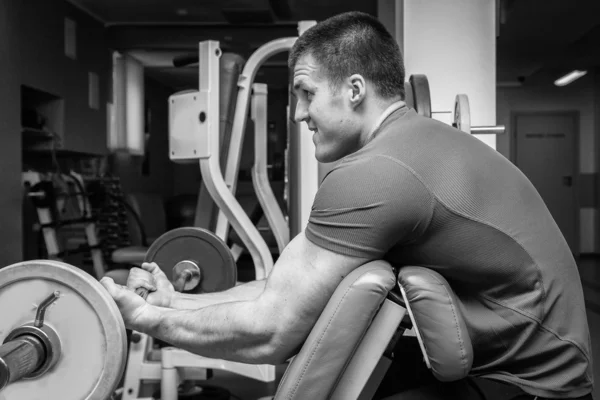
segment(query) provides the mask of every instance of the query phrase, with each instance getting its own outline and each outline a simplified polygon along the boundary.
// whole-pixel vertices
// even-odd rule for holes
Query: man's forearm
[[[170,304],[170,308],[180,310],[195,310],[215,304],[228,302],[253,300],[259,297],[265,289],[266,279],[263,280],[251,281],[234,287],[225,291],[212,293],[198,294],[191,294],[175,293]]]
[[[275,315],[266,315],[270,312],[257,305],[258,299],[249,301],[238,301],[216,304],[193,310],[181,310],[153,307],[145,321],[140,321],[140,325],[133,328],[172,345],[202,356],[246,363],[269,363],[272,359],[272,350],[274,333],[277,327]]]

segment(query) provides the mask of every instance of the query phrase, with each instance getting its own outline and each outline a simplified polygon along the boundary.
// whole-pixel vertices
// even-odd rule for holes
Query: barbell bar
[[[453,126],[458,129],[466,133],[473,134],[505,134],[505,125],[487,126],[471,126],[471,120],[469,100],[467,94],[458,94],[455,99],[454,110]]]
[[[415,74],[410,76],[408,81],[405,84],[405,100],[408,106],[414,109],[419,114],[429,118],[432,118],[431,98],[430,89],[426,75],[420,74]],[[487,126],[471,126],[471,116],[468,96],[465,94],[458,94],[455,98],[452,126],[468,134],[505,134],[505,125]]]

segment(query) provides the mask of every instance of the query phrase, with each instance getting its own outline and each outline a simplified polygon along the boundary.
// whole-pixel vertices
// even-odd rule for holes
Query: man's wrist
[[[175,291],[171,291],[173,292],[170,292],[168,297],[167,298],[166,306],[165,304],[164,307],[167,308],[174,308],[175,300],[176,297],[178,293]]]
[[[132,327],[132,329],[149,335],[154,337],[154,333],[157,332],[159,326],[162,319],[162,312],[166,309],[156,306],[152,305],[148,303],[145,309],[138,319],[136,319],[136,326]]]

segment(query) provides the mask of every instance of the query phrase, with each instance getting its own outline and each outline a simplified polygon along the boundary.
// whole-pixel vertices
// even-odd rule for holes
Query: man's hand
[[[126,328],[143,332],[154,323],[153,319],[152,306],[130,288],[116,284],[112,278],[104,277],[100,282],[112,297],[117,305],[123,318]]]
[[[143,263],[141,268],[132,268],[128,277],[127,283],[127,287],[133,291],[141,287],[147,289],[149,293],[146,300],[150,305],[169,308],[175,291],[172,284],[161,269],[156,263]]]

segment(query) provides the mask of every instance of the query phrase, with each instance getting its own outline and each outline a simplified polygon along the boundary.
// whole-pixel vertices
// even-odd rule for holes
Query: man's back
[[[446,278],[458,296],[474,347],[475,356],[472,374],[510,382],[535,395],[553,397],[564,395],[581,396],[590,392],[592,384],[591,348],[581,284],[575,261],[560,231],[533,185],[513,164],[481,141],[436,121],[419,116],[414,111],[399,110],[388,118],[372,140],[362,149],[346,158],[324,181],[352,176],[357,186],[364,185],[366,191],[384,191],[389,198],[407,197],[397,208],[378,213],[362,203],[356,206],[371,214],[370,228],[376,231],[395,221],[410,219],[410,227],[388,232],[402,232],[383,257],[396,265],[418,265],[435,269]],[[319,194],[310,220],[313,226],[319,225],[319,203],[326,207],[327,201],[319,202]],[[372,183],[382,176],[404,176],[393,185]]]

